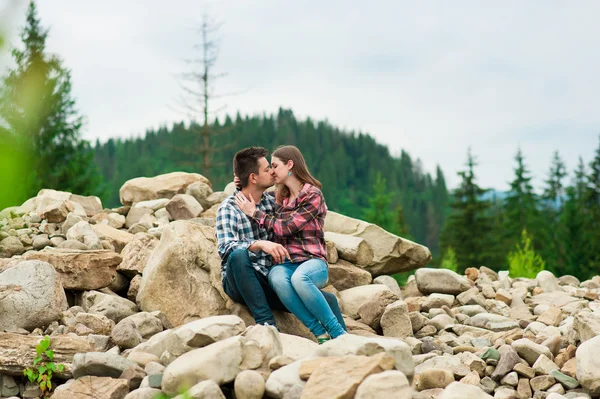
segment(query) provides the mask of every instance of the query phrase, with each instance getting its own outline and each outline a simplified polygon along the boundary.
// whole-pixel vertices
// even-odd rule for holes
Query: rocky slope
[[[326,289],[338,296],[350,334],[320,346],[295,316],[277,311],[276,318],[281,331],[255,324],[245,307],[231,302],[222,290],[214,227],[216,209],[231,188],[214,193],[209,181],[199,174],[175,173],[129,181],[119,190],[123,207],[104,210],[99,199],[45,189],[24,204],[0,211],[0,332],[0,397],[40,397],[39,387],[22,378],[23,369],[32,366],[36,345],[45,334],[49,334],[56,361],[67,367],[54,378],[59,385],[52,394],[52,398],[137,398],[176,397],[185,389],[189,398],[441,398],[600,398],[600,325],[599,277],[582,283],[572,276],[556,277],[544,271],[534,280],[513,278],[484,267],[467,270],[464,277],[450,271],[424,268],[432,257],[427,248],[391,234],[374,225],[331,212],[326,221],[330,283]],[[389,274],[420,268],[403,288]]]

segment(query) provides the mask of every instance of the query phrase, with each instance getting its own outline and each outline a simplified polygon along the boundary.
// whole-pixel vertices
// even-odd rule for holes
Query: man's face
[[[271,173],[271,167],[265,157],[258,160],[259,166],[258,171],[258,175],[255,175],[257,180],[257,186],[262,189],[266,189],[272,186],[274,183],[273,177]]]

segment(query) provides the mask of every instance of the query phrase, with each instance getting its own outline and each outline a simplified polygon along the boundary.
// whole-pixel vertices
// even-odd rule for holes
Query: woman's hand
[[[235,201],[239,208],[247,215],[251,217],[253,216],[256,210],[256,204],[252,196],[250,194],[250,199],[247,199],[244,194],[243,195],[240,191],[235,197]]]

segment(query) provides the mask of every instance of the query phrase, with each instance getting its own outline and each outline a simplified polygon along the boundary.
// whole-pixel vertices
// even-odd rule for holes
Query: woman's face
[[[286,164],[281,160],[274,156],[271,159],[271,172],[273,177],[276,184],[284,184],[288,176],[288,172],[292,168]]]

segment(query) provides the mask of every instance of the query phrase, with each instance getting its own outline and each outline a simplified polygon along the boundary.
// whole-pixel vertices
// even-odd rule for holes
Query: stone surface
[[[134,238],[124,247],[121,253],[122,261],[117,268],[118,271],[131,278],[138,274],[142,274],[143,271],[155,247],[158,245],[159,241],[153,236],[144,232],[135,234]]]
[[[329,264],[329,282],[338,290],[343,290],[357,286],[370,284],[372,280],[372,276],[368,271],[356,266],[349,262],[339,258],[336,264]]]
[[[126,397],[129,391],[126,380],[107,377],[84,376],[68,384],[59,386],[54,392],[52,396],[53,399],[122,399]]]
[[[327,231],[325,234],[325,240],[329,242],[333,242],[336,248],[339,258],[347,261],[359,266],[367,266],[373,262],[374,254],[372,247],[365,239],[355,236]]]
[[[457,295],[471,288],[470,284],[466,278],[452,271],[444,269],[435,269],[423,268],[416,271],[415,276],[417,286],[420,292],[426,295],[434,293]]]
[[[202,175],[193,173],[177,172],[173,172],[149,178],[143,177],[133,179],[126,182],[121,188],[119,192],[121,203],[125,205],[131,205],[131,203],[162,198],[171,198],[176,194],[185,193],[188,186],[194,183],[199,182],[204,183],[210,186],[210,182]]]
[[[222,291],[220,259],[217,252],[214,229],[186,221],[176,221],[164,228],[160,242],[153,251],[144,270],[137,299],[140,308],[145,311],[161,310],[174,325],[178,326],[203,317],[212,316],[225,313],[225,302],[226,294]]]
[[[431,254],[428,248],[392,234],[375,225],[356,219],[351,218],[332,211],[328,211],[325,221],[325,231],[349,235],[364,239],[371,246],[374,255],[372,263],[364,267],[375,277],[384,274],[391,274],[399,272],[412,270],[424,266],[431,261]]]
[[[122,258],[117,253],[105,250],[89,251],[84,251],[73,249],[48,248],[42,251],[28,253],[24,258],[28,260],[37,260],[49,263],[55,268],[58,273],[61,283],[65,289],[80,290],[93,290],[106,287],[110,285],[115,275],[117,266],[121,263]]]
[[[30,330],[41,327],[45,327],[54,321],[59,320],[62,311],[66,310],[68,306],[64,290],[57,272],[50,264],[39,261],[24,261],[0,274],[0,285],[2,289],[0,297],[0,330],[23,328]]]

